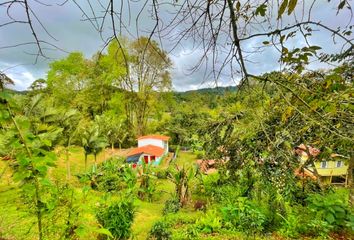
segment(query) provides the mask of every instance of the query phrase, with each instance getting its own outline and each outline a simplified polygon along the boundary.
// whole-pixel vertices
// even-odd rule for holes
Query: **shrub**
[[[285,217],[279,214],[278,214],[283,220],[281,226],[279,230],[280,234],[286,237],[295,238],[297,238],[302,234],[306,232],[306,225],[308,222],[307,216],[304,215],[304,213],[308,213],[308,211],[306,208],[298,206],[291,207],[287,205],[286,206],[286,215]]]
[[[96,172],[91,172],[84,174],[78,176],[80,180],[85,182],[90,182],[90,184],[93,189],[105,192],[113,192],[118,191],[124,189],[129,189],[129,190],[133,189],[136,183],[136,175],[133,171],[128,165],[124,164],[122,158],[112,158],[98,165]]]
[[[155,223],[152,227],[149,233],[149,239],[162,240],[166,240],[171,239],[171,232],[169,228],[170,227],[169,224],[162,220]]]
[[[123,200],[125,201],[121,201],[113,202],[110,206],[102,208],[97,212],[96,217],[98,221],[105,229],[109,230],[114,237],[118,239],[126,239],[130,237],[131,233],[131,226],[133,222],[135,211],[134,206],[132,201]]]
[[[218,187],[219,174],[217,173],[212,173],[214,174],[205,175],[201,175],[201,177],[199,179],[199,183],[196,187],[195,190],[198,195],[202,195],[210,197],[214,197],[216,193]]]
[[[176,164],[175,169],[170,169],[168,178],[175,184],[175,190],[176,196],[179,200],[180,203],[182,207],[186,204],[189,199],[190,195],[190,191],[189,189],[191,180],[195,177],[196,173],[195,169],[191,167],[187,169],[188,168],[182,167],[178,167]]]
[[[266,220],[266,216],[258,206],[250,201],[244,197],[239,197],[237,200],[236,205],[229,204],[227,207],[223,207],[221,210],[223,216],[223,220],[229,225],[233,226],[236,229],[243,231],[247,233],[251,233],[255,234],[263,231]]]
[[[308,206],[313,215],[319,220],[327,222],[329,226],[333,226],[334,229],[338,229],[347,227],[353,217],[353,215],[349,208],[348,203],[343,196],[341,196],[337,193],[328,193],[323,195],[321,194],[314,194],[310,195],[307,199]]]
[[[165,215],[170,213],[174,213],[178,212],[181,206],[179,201],[178,198],[174,197],[170,199],[169,199],[166,201],[164,206],[163,213]]]
[[[157,168],[155,171],[156,177],[159,179],[167,179],[168,175],[168,171],[167,169],[163,169]]]
[[[240,190],[237,186],[229,184],[223,184],[225,185],[220,185],[212,187],[213,186],[208,187],[204,190],[206,195],[211,197],[217,202],[225,204],[234,203],[236,198],[237,199],[240,195]]]
[[[205,233],[214,233],[219,231],[222,227],[222,219],[217,215],[215,211],[209,211],[207,214],[196,221],[196,225],[200,232]]]
[[[139,178],[139,182],[140,182],[138,190],[138,195],[139,199],[144,200],[152,201],[153,196],[157,189],[156,186],[156,176],[154,176],[149,165],[143,163],[143,169],[142,173]]]

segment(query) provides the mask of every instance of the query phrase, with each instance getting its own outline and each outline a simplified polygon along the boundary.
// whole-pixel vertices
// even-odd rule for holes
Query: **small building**
[[[156,165],[160,164],[160,163],[164,156],[168,154],[169,149],[168,148],[168,143],[169,137],[160,135],[149,135],[143,136],[138,138],[138,147],[133,149],[128,153],[127,158],[127,163],[131,163],[135,165],[132,166],[136,166],[136,164],[141,164],[143,161],[148,164],[152,164]]]
[[[321,182],[325,184],[342,184],[347,185],[348,183],[348,165],[346,159],[342,156],[338,154],[332,154],[330,159],[325,161],[317,162],[315,162],[315,166],[320,177]]]
[[[328,159],[320,161],[315,161],[315,168],[317,171],[321,183],[326,184],[338,184],[347,185],[348,181],[348,165],[347,161],[345,161],[347,157],[337,154],[332,154]],[[305,164],[309,157],[308,153],[315,158],[320,154],[320,150],[312,147],[302,144],[295,148],[296,153],[300,158],[301,164]],[[309,166],[304,166],[304,170],[300,173],[299,169],[296,173],[299,177],[300,176],[304,175],[313,179],[315,179],[313,167]]]

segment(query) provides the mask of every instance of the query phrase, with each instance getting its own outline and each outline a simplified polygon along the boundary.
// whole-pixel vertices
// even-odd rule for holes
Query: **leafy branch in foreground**
[[[4,89],[4,85],[2,81],[1,85],[0,100],[0,109],[1,115],[0,122],[2,127],[7,131],[12,133],[7,140],[8,145],[8,149],[11,149],[12,156],[15,160],[14,175],[14,179],[19,182],[24,195],[30,199],[28,203],[30,207],[29,211],[34,213],[37,219],[38,235],[38,239],[41,240],[44,238],[43,233],[43,213],[53,210],[45,195],[51,187],[50,181],[47,177],[47,173],[49,168],[54,166],[54,164],[56,157],[54,153],[49,150],[52,148],[50,139],[56,136],[50,136],[46,133],[42,133],[37,135],[33,134],[31,130],[31,124],[27,118],[20,115],[16,115],[13,110],[11,105],[12,101],[11,95]]]

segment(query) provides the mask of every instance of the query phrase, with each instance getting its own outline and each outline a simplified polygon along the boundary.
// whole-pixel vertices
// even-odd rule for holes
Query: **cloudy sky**
[[[106,6],[108,1],[88,0],[84,1],[80,0],[75,1],[80,4],[81,10],[73,0],[69,0],[63,6],[59,6],[65,0],[41,0],[41,3],[34,0],[27,0],[33,11],[44,26],[42,27],[33,15],[33,26],[39,38],[52,44],[62,50],[55,50],[47,45],[43,44],[47,59],[40,57],[35,61],[36,45],[16,45],[35,41],[28,25],[18,23],[4,25],[12,21],[8,14],[14,19],[21,21],[26,20],[26,12],[22,5],[14,3],[8,11],[7,6],[0,6],[0,71],[4,72],[15,81],[15,89],[24,90],[35,80],[39,78],[45,78],[48,70],[48,64],[52,61],[65,57],[71,51],[81,51],[89,58],[103,47],[104,42],[95,29],[96,25],[84,20],[82,9],[92,17],[92,12],[88,2],[92,4],[93,12],[98,16],[102,14],[103,10],[100,2]],[[178,91],[214,86],[215,82],[211,76],[204,74],[211,71],[211,63],[204,64],[198,71],[191,72],[190,70],[198,61],[204,52],[202,48],[196,47],[190,39],[185,39],[180,46],[170,53],[173,64],[172,75],[174,89]],[[124,12],[122,18],[126,27],[122,33],[131,38],[148,33],[154,27],[154,22],[151,18],[151,11],[152,6],[148,4],[141,13],[137,27],[135,19],[142,8],[143,1],[130,1],[129,12],[127,6],[123,6]],[[318,21],[331,27],[335,28],[352,24],[349,11],[342,11],[337,15],[335,9],[339,1],[333,1],[329,3],[325,0],[316,0],[311,16],[313,20]],[[249,73],[256,74],[279,69],[278,59],[280,54],[273,48],[266,48],[261,52],[249,54],[247,65]],[[340,50],[343,42],[337,39],[335,45],[329,33],[323,30],[315,31],[314,37],[310,38],[310,43],[321,46],[325,52],[335,52]],[[229,74],[229,67],[220,78],[217,84],[223,86],[236,84],[238,80],[237,76],[231,78]],[[243,43],[242,48],[247,52],[252,52],[260,46],[265,39],[253,39]],[[164,23],[168,22],[173,7],[169,6],[159,10]],[[161,42],[165,50],[170,50],[175,43],[173,38],[163,38]],[[289,44],[293,46],[305,46],[305,41],[300,36],[296,36]],[[309,68],[326,68],[327,66],[315,61],[311,64]],[[104,28],[103,38],[113,31],[107,23]],[[293,23],[294,19],[289,17],[287,24]],[[120,5],[115,7],[119,12]],[[114,1],[118,4],[122,1]],[[173,0],[165,0],[168,2]],[[227,42],[225,46],[227,50]]]

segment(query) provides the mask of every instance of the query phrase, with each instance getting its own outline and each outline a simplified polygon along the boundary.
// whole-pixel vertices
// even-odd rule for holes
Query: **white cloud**
[[[50,8],[33,1],[33,9],[49,31],[58,41],[52,40],[35,21],[35,27],[39,37],[52,43],[68,51],[82,51],[86,57],[90,57],[103,46],[99,35],[88,21],[80,21],[82,14],[78,8],[70,1],[62,7],[54,4],[64,2],[59,0],[54,1]],[[6,49],[1,49],[1,46],[5,46],[34,40],[28,26],[21,24],[14,24],[0,29],[0,71],[10,66],[25,64],[4,72],[14,79],[16,89],[21,90],[27,89],[31,82],[40,77],[44,78],[48,69],[49,62],[66,56],[66,53],[60,51],[44,50],[52,58],[49,60],[42,60],[33,65],[34,57],[30,53],[36,53],[36,46],[28,45],[21,47]],[[174,64],[174,69],[172,70],[173,84],[174,89],[180,91],[205,87],[212,87],[216,85],[212,75],[208,75],[212,69],[212,63],[204,63],[198,71],[191,71],[204,53],[200,48],[194,49],[194,42],[190,39],[185,39],[179,48],[175,50],[171,58]],[[347,12],[343,11],[336,16],[335,8],[338,3],[334,0],[330,3],[318,1],[314,6],[312,15],[315,20],[332,27],[342,26],[347,24],[350,18]],[[270,48],[261,53],[253,54],[248,57],[247,67],[250,73],[257,74],[279,69],[278,59],[279,55],[274,48]],[[329,33],[317,28],[310,43],[322,46],[325,52],[336,52],[340,50],[341,44],[334,45]],[[238,80],[237,75],[231,77],[231,63],[223,72],[218,81],[218,86],[235,85]],[[147,6],[141,18],[139,27],[146,29],[140,34],[148,34],[153,25],[149,11]],[[243,50],[252,52],[256,46],[261,46],[263,40],[252,40],[242,43]],[[122,18],[127,18],[130,13],[133,20],[141,8],[140,1],[131,4],[131,11],[126,11]],[[295,46],[304,45],[303,38],[296,36],[289,45]],[[167,37],[161,41],[165,47],[174,45],[176,39]],[[7,22],[6,8],[0,8],[0,22]],[[162,22],[167,23],[168,15],[166,9],[160,8]],[[18,19],[23,18],[23,9],[19,8],[11,14]],[[104,28],[104,34],[111,34],[112,29],[108,20]],[[128,27],[130,32],[135,34],[136,30],[135,21],[132,21]],[[93,1],[96,13],[102,13],[97,1]],[[177,34],[184,26],[177,26],[171,34]],[[314,68],[325,66],[316,62],[309,67]],[[294,22],[293,18],[289,16],[285,24]],[[251,31],[267,31],[259,26],[257,29]],[[235,61],[232,66],[233,70],[239,67]],[[90,12],[89,6],[82,3],[83,7]],[[220,62],[225,55],[220,51]],[[301,17],[301,11],[297,8],[297,15]],[[216,72],[221,66],[215,66]],[[123,19],[127,25],[128,19]]]
[[[13,88],[17,90],[27,90],[31,83],[36,80],[36,77],[32,75],[33,74],[27,71],[22,71],[20,72],[12,72],[7,74],[9,78],[11,78],[14,82],[14,86],[10,88]]]

